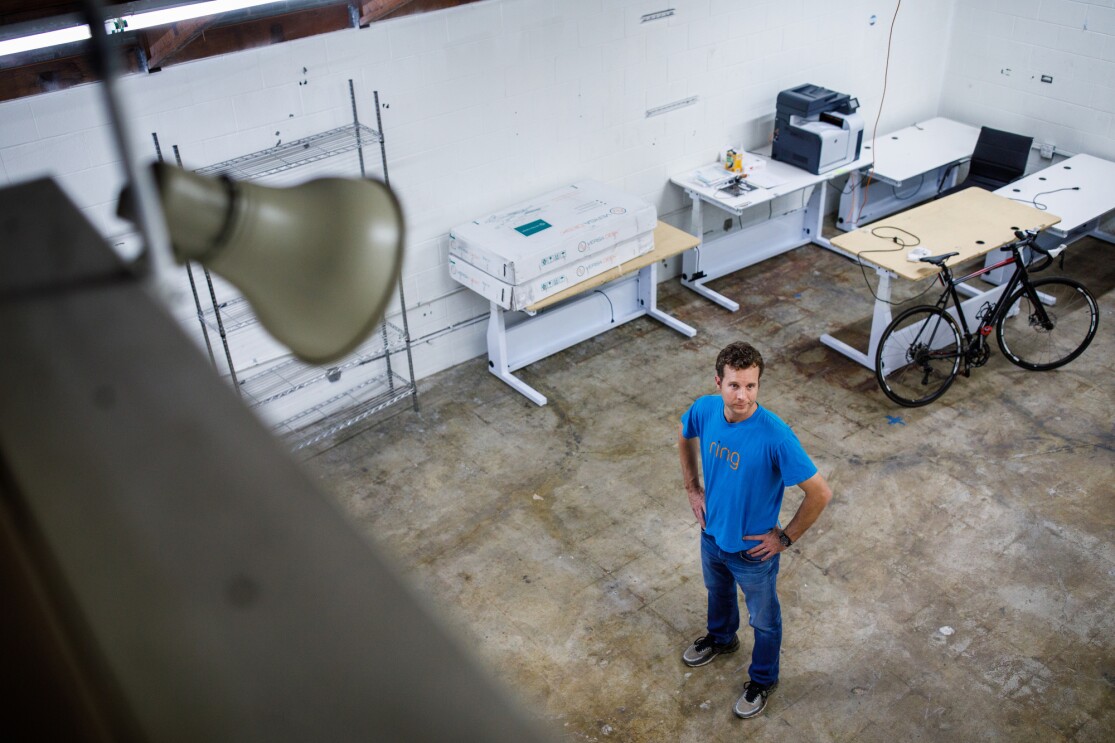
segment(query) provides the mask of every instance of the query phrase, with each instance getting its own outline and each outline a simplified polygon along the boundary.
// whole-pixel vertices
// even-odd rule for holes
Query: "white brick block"
[[[232,100],[237,126],[241,131],[263,126],[280,124],[290,118],[300,116],[302,112],[299,88],[295,82],[275,88],[265,88],[237,95]]]
[[[193,103],[193,87],[189,82],[189,77],[181,74],[173,74],[169,70],[148,74],[124,75],[119,82],[119,91],[129,114],[135,116],[149,116],[156,115],[164,111],[184,107]]]
[[[327,34],[304,38],[260,48],[258,52],[264,87],[275,87],[290,83],[296,83],[319,79],[323,76],[330,74],[327,47],[335,34]]]
[[[1115,36],[1115,7],[1103,7],[1089,6],[1087,13],[1087,29],[1102,34],[1109,36]]]
[[[479,72],[499,73],[504,65],[517,62],[514,58],[508,56],[506,48],[494,38],[487,37],[471,41],[450,45],[440,55],[443,60],[438,75],[440,79],[449,79]]]
[[[1115,113],[1115,95],[1112,91],[1112,88],[1106,85],[1094,85],[1092,88],[1092,95],[1088,105],[1100,112]]]
[[[1003,13],[1011,14],[1016,17],[1022,18],[1037,19],[1043,0],[992,0],[987,4],[994,10]]]
[[[421,302],[429,302],[442,297],[452,291],[456,290],[459,285],[450,277],[446,266],[439,266],[414,274],[418,291],[416,299]]]
[[[451,44],[466,40],[497,35],[502,31],[502,3],[497,0],[487,0],[486,2],[472,3],[466,8],[453,9],[445,13],[447,24],[447,34],[448,40]]]
[[[0,149],[28,143],[40,137],[38,131],[30,104],[30,99],[21,99],[0,103]]]
[[[1042,0],[1038,15],[1038,20],[1053,24],[1078,28],[1083,28],[1085,21],[1089,14],[1089,8],[1086,4],[1073,0]]]
[[[408,275],[418,275],[426,271],[440,267],[444,267],[445,263],[442,244],[447,238],[440,236],[439,237],[419,242],[408,241],[405,252],[403,274]]]
[[[606,7],[601,14],[580,17],[577,22],[579,41],[581,48],[593,47],[613,43],[625,38],[626,32],[625,14],[621,8]]]
[[[396,59],[422,53],[433,47],[445,44],[448,38],[446,13],[427,13],[400,19],[380,22],[386,27],[391,57]]]
[[[504,31],[516,31],[528,26],[553,22],[558,16],[560,11],[557,0],[515,0],[511,2],[501,2],[501,14]]]
[[[64,190],[77,207],[83,208],[111,202],[115,209],[116,198],[125,182],[122,165],[113,163],[70,173],[58,179]]]
[[[108,123],[109,119],[103,96],[104,92],[101,86],[97,84],[76,86],[53,94],[34,96],[28,99],[40,137],[49,138],[73,132],[76,124],[83,128],[90,128]]]
[[[673,25],[661,26],[656,24],[646,30],[646,53],[648,61],[657,58],[666,58],[671,54],[683,51],[688,48],[688,27],[683,25]]]
[[[557,60],[552,57],[542,57],[537,59],[528,59],[508,66],[505,72],[506,78],[507,94],[513,96],[520,93],[550,86],[557,82]]]
[[[183,76],[189,97],[194,103],[210,100],[227,98],[259,91],[263,86],[263,79],[258,59],[258,50],[252,50],[230,55],[226,55],[178,65],[157,74]]]
[[[12,182],[19,182],[41,177],[59,176],[89,168],[89,159],[84,147],[83,135],[77,133],[36,140],[26,144],[0,149],[0,157],[3,161],[6,173]]]
[[[326,42],[326,58],[333,72],[352,65],[352,63],[369,64],[390,59],[389,29],[393,21],[385,21],[373,24],[367,28],[341,30],[325,36]]]

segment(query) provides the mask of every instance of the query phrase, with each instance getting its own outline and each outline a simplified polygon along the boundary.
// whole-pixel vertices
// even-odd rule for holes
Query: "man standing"
[[[803,536],[827,505],[833,494],[791,429],[780,418],[756,403],[764,364],[761,354],[748,343],[736,342],[724,348],[717,357],[715,383],[720,395],[701,396],[681,417],[678,446],[684,485],[693,512],[701,526],[701,551],[703,575],[708,594],[707,633],[683,651],[683,663],[693,667],[709,664],[717,655],[734,652],[741,645],[736,635],[740,622],[736,583],[743,591],[754,638],[748,681],[733,710],[741,718],[755,717],[765,708],[767,697],[777,687],[782,628],[776,585],[780,553]],[[778,522],[785,488],[795,485],[805,491],[801,506],[783,530]],[[703,486],[698,470],[698,448],[704,479]]]

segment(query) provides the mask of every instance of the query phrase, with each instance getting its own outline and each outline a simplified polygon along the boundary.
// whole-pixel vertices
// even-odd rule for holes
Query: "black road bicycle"
[[[969,377],[971,368],[986,365],[991,352],[989,337],[993,329],[1000,349],[1010,362],[1025,369],[1043,371],[1058,368],[1077,358],[1095,338],[1099,314],[1095,298],[1079,281],[1061,277],[1031,279],[1030,274],[1046,269],[1065,246],[1049,251],[1036,244],[1037,231],[1015,231],[1018,241],[999,248],[1012,253],[1008,259],[955,279],[945,261],[959,253],[953,252],[919,259],[939,267],[944,290],[934,306],[917,306],[900,313],[884,330],[877,349],[875,364],[877,382],[888,398],[905,407],[919,407],[935,401],[947,390],[960,372]],[[956,286],[978,276],[1011,263],[1016,266],[994,306],[986,302],[977,314],[974,334],[968,327]],[[1028,267],[1022,253],[1024,247],[1044,256]],[[950,298],[958,321],[946,309]]]

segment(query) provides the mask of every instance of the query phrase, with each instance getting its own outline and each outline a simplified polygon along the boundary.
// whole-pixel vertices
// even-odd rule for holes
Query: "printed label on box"
[[[531,222],[515,227],[514,229],[523,235],[528,237],[551,227],[552,225],[541,219],[538,219]]]

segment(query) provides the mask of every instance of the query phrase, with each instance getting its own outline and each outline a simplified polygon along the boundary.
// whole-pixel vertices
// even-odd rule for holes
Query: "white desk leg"
[[[814,191],[809,200],[803,220],[803,226],[802,239],[847,257],[848,253],[833,245],[830,240],[823,235],[824,218],[827,207],[827,191],[830,187],[829,181],[821,181],[814,186]]]
[[[659,321],[678,332],[688,337],[694,337],[697,331],[690,326],[657,309],[657,263],[641,268],[638,274],[639,290],[639,302],[645,308],[647,315]]]
[[[487,340],[489,360],[489,371],[517,391],[539,406],[547,405],[547,398],[536,390],[512,375],[509,368],[508,357],[506,323],[503,308],[493,302],[490,306],[490,315],[487,332]]]
[[[739,307],[738,303],[710,289],[703,284],[691,281],[681,280],[680,283],[685,287],[697,293],[707,299],[727,309],[732,312],[738,311]]]
[[[713,302],[720,305],[733,312],[738,311],[739,304],[728,298],[704,286],[701,280],[704,275],[700,268],[700,251],[703,245],[702,237],[703,232],[702,203],[699,195],[692,191],[687,191],[692,203],[691,210],[691,234],[697,237],[700,241],[696,247],[683,253],[682,258],[682,278],[680,282],[684,287],[693,291]]]
[[[836,221],[839,228],[845,231],[850,231],[858,228],[858,206],[864,187],[864,178],[861,170],[855,170],[849,174],[849,180],[841,194],[836,215]],[[846,221],[841,221],[841,215],[850,215],[850,219]]]
[[[892,320],[892,314],[890,302],[891,290],[890,284],[891,275],[883,269],[876,269],[880,278],[876,293],[876,299],[874,304],[869,343],[867,353],[858,350],[828,334],[822,335],[820,339],[823,344],[839,352],[872,371],[875,369],[875,358],[880,340],[883,332]]]

